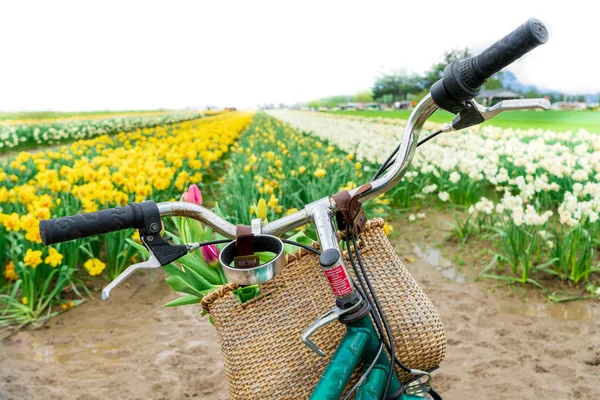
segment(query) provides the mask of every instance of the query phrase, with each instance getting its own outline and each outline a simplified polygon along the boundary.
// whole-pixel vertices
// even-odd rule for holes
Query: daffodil
[[[40,264],[42,263],[42,251],[37,250],[27,249],[25,256],[23,260],[24,264],[33,268],[35,268]]]
[[[63,255],[53,248],[49,248],[49,253],[47,257],[45,258],[44,262],[52,267],[56,267],[61,264],[63,259]]]
[[[313,175],[318,178],[323,178],[326,174],[327,171],[325,169],[321,168],[317,168],[314,173]]]
[[[104,263],[99,260],[95,258],[87,260],[84,264],[84,267],[88,272],[90,276],[96,276],[102,273],[102,272],[105,268],[105,263]]]
[[[386,236],[389,236],[393,230],[393,226],[387,223],[385,223],[383,227],[384,232]]]
[[[4,275],[6,280],[15,281],[19,278],[17,273],[16,272],[14,264],[11,260],[5,267],[5,273]]]

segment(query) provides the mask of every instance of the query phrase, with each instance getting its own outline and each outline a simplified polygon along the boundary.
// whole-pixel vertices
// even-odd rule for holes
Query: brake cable
[[[377,353],[371,364],[367,369],[361,376],[344,398],[343,400],[348,400],[353,393],[362,385],[374,367],[380,356],[382,352],[383,348],[383,341],[380,339]]]
[[[411,373],[411,369],[407,367],[395,357],[395,346],[393,336],[390,327],[366,271],[356,239],[352,234],[352,241],[358,264],[360,267],[360,273],[352,253],[352,248],[350,245],[350,230],[347,225],[346,232],[346,245],[350,262],[361,287],[363,296],[370,306],[373,319],[379,333],[380,338],[383,338],[385,329],[385,336],[387,336],[387,342],[381,339],[390,355],[391,362],[388,371],[388,378],[386,383],[386,387],[383,398],[387,397],[393,374],[394,365],[397,365],[406,372]],[[367,291],[371,294],[372,300],[366,295]],[[365,281],[361,280],[361,274]]]
[[[386,171],[390,168],[394,161],[391,161],[400,149],[400,143],[389,155],[386,159],[381,165],[376,173],[371,180],[372,181],[376,180],[380,176]],[[444,128],[436,131],[418,142],[417,147],[420,146],[438,135],[444,131]]]

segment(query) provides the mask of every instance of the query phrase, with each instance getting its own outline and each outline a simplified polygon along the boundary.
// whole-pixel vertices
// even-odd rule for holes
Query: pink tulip
[[[202,254],[205,260],[209,266],[214,267],[216,267],[219,263],[219,251],[216,246],[211,244],[212,245],[203,246],[201,249]]]
[[[197,205],[202,205],[203,198],[200,189],[198,188],[196,184],[192,184],[191,186],[190,184],[188,191],[183,193],[182,197],[185,201],[196,204]]]

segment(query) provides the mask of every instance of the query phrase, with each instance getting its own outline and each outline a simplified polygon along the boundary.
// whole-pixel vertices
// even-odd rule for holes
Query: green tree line
[[[389,104],[403,100],[419,101],[429,92],[431,85],[441,78],[445,67],[453,61],[459,59],[463,59],[473,56],[468,47],[445,52],[438,62],[434,64],[424,74],[409,73],[403,69],[399,69],[380,74],[375,80],[373,87],[369,90],[362,91],[354,95],[333,96],[308,102],[308,107],[332,107],[351,102],[362,102],[366,103],[374,101]],[[562,94],[555,92],[544,92],[536,90],[529,90],[521,92],[526,98],[549,97],[552,102],[562,100]],[[502,71],[488,79],[483,89],[488,90],[499,89],[503,87],[501,78]]]

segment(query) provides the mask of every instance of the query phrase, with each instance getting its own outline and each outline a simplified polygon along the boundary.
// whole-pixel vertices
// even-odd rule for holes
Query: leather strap
[[[338,228],[344,230],[348,223],[351,226],[353,231],[357,234],[363,229],[366,223],[366,216],[358,200],[360,195],[372,188],[372,184],[368,183],[358,189],[353,196],[350,196],[349,192],[347,191],[340,192],[332,196],[338,208],[338,213],[336,216],[338,224]]]
[[[240,268],[254,268],[257,264],[257,258],[254,254],[254,235],[250,226],[241,225],[237,225],[236,230],[236,256],[234,259],[235,267]]]

